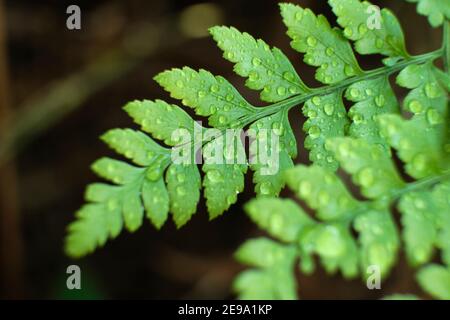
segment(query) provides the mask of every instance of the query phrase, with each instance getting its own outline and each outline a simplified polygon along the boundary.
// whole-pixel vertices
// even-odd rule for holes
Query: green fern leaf
[[[332,29],[325,17],[321,15],[317,16],[310,10],[299,7],[292,4],[281,4],[281,13],[284,22],[288,29],[287,33],[293,40],[290,45],[296,50],[302,53],[305,53],[304,60],[309,65],[320,67],[316,73],[316,79],[321,82],[326,84],[337,83],[351,76],[363,74],[357,62],[350,45],[337,29]]]
[[[217,128],[229,128],[236,124],[239,120],[256,112],[255,108],[248,103],[227,80],[222,77],[213,75],[209,72],[204,70],[197,72],[185,66],[183,69],[173,69],[170,71],[166,71],[156,76],[155,79],[165,90],[169,92],[173,98],[180,99],[184,105],[194,108],[197,114],[203,116],[209,116],[209,125]]]
[[[252,139],[249,150],[249,155],[251,168],[254,172],[253,182],[255,183],[255,190],[258,195],[271,196],[277,196],[284,185],[284,180],[281,174],[276,174],[282,172],[286,169],[293,167],[293,163],[292,158],[297,157],[297,147],[296,140],[288,119],[287,113],[282,111],[273,115],[254,122],[250,127],[249,134],[249,138]],[[267,150],[267,153],[259,154],[258,150]]]
[[[263,198],[250,201],[245,207],[246,211],[254,222],[260,227],[268,232],[272,236],[286,242],[294,242],[302,228],[312,224],[313,222],[306,213],[291,200],[285,200],[273,198]]]
[[[355,48],[358,53],[363,54],[380,54],[388,56],[392,58],[408,58],[409,56],[405,48],[404,37],[400,24],[392,12],[384,8],[378,12],[378,8],[374,7],[370,2],[355,0],[329,0],[330,5],[338,18],[337,21],[344,30],[343,34],[347,38],[355,42]],[[369,21],[372,22],[369,26]]]
[[[347,278],[366,277],[368,266],[377,265],[385,278],[395,262],[399,247],[399,237],[390,209],[398,205],[404,230],[402,234],[410,264],[421,267],[432,259],[434,251],[440,250],[443,263],[450,265],[450,225],[447,181],[450,159],[450,130],[448,124],[448,103],[449,75],[436,67],[433,61],[447,53],[446,48],[418,56],[411,56],[406,52],[403,33],[395,16],[386,8],[378,12],[370,3],[357,0],[328,0],[343,30],[332,27],[325,17],[291,4],[281,4],[280,9],[293,49],[301,53],[306,64],[317,67],[316,78],[325,86],[311,89],[301,79],[285,55],[278,49],[232,27],[213,27],[210,32],[227,59],[234,64],[234,71],[246,79],[246,87],[260,91],[260,99],[271,104],[259,108],[249,104],[228,80],[201,69],[197,71],[187,67],[162,72],[154,78],[173,97],[200,116],[208,117],[209,128],[199,125],[181,108],[160,100],[133,101],[125,106],[125,110],[144,132],[128,129],[114,129],[103,135],[102,140],[133,164],[104,157],[93,164],[93,171],[112,184],[95,183],[86,189],[86,204],[78,211],[76,220],[68,228],[65,251],[73,257],[83,256],[117,235],[125,228],[132,233],[141,226],[145,215],[158,230],[167,220],[170,212],[177,227],[183,226],[196,211],[202,185],[210,219],[219,216],[233,204],[244,187],[244,175],[250,166],[258,198],[245,207],[252,220],[284,245],[267,239],[250,241],[239,252],[238,259],[254,268],[241,274],[234,284],[241,298],[296,298],[294,267],[297,260],[302,271],[308,274],[314,270],[314,254],[328,273],[340,272]],[[299,105],[306,118],[302,129],[306,132],[305,146],[314,165],[294,167],[293,159],[297,156],[297,143],[288,116],[288,111]],[[385,67],[367,71],[360,68],[352,48],[352,41],[358,54],[383,54]],[[270,199],[279,194],[286,183],[315,214],[310,218],[301,207],[292,201]],[[399,105],[390,84],[390,75],[398,71],[397,84],[410,90],[402,104],[409,120],[400,117]],[[338,167],[349,173],[365,199],[357,200],[336,173]],[[403,161],[406,173],[418,181],[405,183],[393,161],[394,152]],[[242,143],[242,131],[246,127],[250,144],[248,156]],[[203,156],[203,179],[197,166],[200,150]],[[343,98],[353,103],[347,114]],[[173,156],[176,152],[182,159],[180,164]],[[231,140],[227,129],[233,129]],[[162,142],[157,143],[145,133]],[[265,158],[260,151],[268,151]]]
[[[445,267],[433,264],[423,268],[418,272],[417,278],[420,284],[424,290],[434,297],[441,299],[450,300],[450,271],[448,267],[446,269]]]
[[[310,150],[309,159],[320,166],[329,168],[335,171],[339,165],[331,153],[325,147],[325,142],[327,138],[339,136],[345,136],[349,123],[342,100],[342,91],[338,92],[322,96],[316,96],[306,102],[303,108],[303,114],[309,119],[304,123],[303,130],[308,134],[305,140],[305,147]]]
[[[169,194],[171,210],[173,214],[174,221],[178,228],[186,223],[196,211],[200,196],[201,178],[197,165],[182,165],[172,164],[168,169],[166,175],[167,188]]]
[[[417,3],[417,12],[422,15],[427,16],[430,23],[433,27],[437,27],[443,24],[445,19],[450,20],[450,4],[448,1],[436,0],[405,0],[409,2]]]
[[[295,283],[293,273],[293,267],[295,256],[295,248],[289,246],[281,245],[271,240],[264,238],[256,238],[248,241],[242,245],[236,253],[236,258],[241,262],[257,268],[245,271],[238,275],[234,283],[234,290],[239,293],[241,299],[282,299],[291,300],[297,297]]]
[[[356,138],[362,138],[369,142],[383,146],[387,151],[389,147],[385,140],[379,133],[379,128],[375,120],[378,115],[389,113],[398,113],[399,111],[397,100],[390,85],[388,76],[384,76],[373,79],[359,82],[350,85],[346,91],[345,98],[355,103],[349,110],[349,116],[352,120],[349,130],[349,135]]]
[[[277,48],[270,48],[263,40],[257,40],[247,33],[243,33],[232,27],[214,27],[209,30],[218,45],[224,52],[224,58],[235,64],[234,70],[239,75],[247,78],[246,85],[251,89],[258,90],[262,90],[260,96],[262,101],[272,102],[276,102],[297,94],[306,93],[310,91],[302,81],[285,55]]]

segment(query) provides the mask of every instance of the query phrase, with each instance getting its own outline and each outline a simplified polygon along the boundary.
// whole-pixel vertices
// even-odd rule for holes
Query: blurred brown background
[[[174,102],[151,78],[167,68],[185,66],[204,68],[229,79],[245,97],[257,105],[263,105],[257,98],[257,94],[244,87],[244,81],[232,72],[232,65],[221,57],[221,52],[207,35],[207,27],[218,24],[232,25],[282,49],[288,56],[306,83],[317,85],[313,77],[314,70],[303,63],[302,58],[291,49],[278,10],[277,1],[247,1],[229,0],[206,2],[184,0],[126,1],[49,1],[0,0],[0,198],[1,252],[0,297],[13,298],[233,298],[230,285],[235,275],[242,267],[233,260],[232,253],[246,238],[261,234],[240,209],[254,194],[250,176],[244,193],[239,196],[239,202],[220,218],[209,223],[203,200],[192,220],[178,232],[171,221],[158,233],[147,221],[134,235],[125,232],[92,255],[78,261],[72,261],[65,257],[62,250],[66,226],[82,203],[85,184],[98,180],[89,169],[89,165],[100,156],[113,154],[97,137],[112,127],[136,127],[121,108],[129,100],[160,98]],[[400,262],[380,291],[370,292],[361,280],[345,281],[339,276],[326,276],[320,267],[311,278],[299,275],[299,293],[302,298],[378,298],[389,293],[420,292],[413,281],[413,274],[400,256]],[[440,43],[440,31],[432,30],[424,17],[416,15],[414,6],[401,0],[372,2],[392,9],[399,17],[405,31],[409,50],[416,54],[436,49]],[[66,267],[74,263],[81,266],[83,290],[75,292],[65,289]],[[71,4],[79,4],[82,14],[82,30],[66,29],[66,7]],[[292,0],[294,2],[324,14],[334,23],[334,18],[325,0]],[[302,139],[300,111],[293,110],[291,123],[298,137]],[[363,67],[372,68],[380,66],[379,57],[359,57]],[[306,153],[300,146],[298,162],[308,163]]]

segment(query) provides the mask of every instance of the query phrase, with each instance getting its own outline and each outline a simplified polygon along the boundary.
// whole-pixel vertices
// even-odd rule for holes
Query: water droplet
[[[315,139],[319,137],[321,132],[320,128],[316,126],[313,126],[309,128],[308,132],[309,136],[313,139]]]
[[[365,89],[365,94],[368,96],[372,96],[373,94],[373,90],[369,88]]]
[[[434,125],[438,124],[442,122],[442,120],[441,116],[437,110],[435,109],[430,108],[427,112],[427,118],[428,122],[432,125]]]
[[[334,49],[332,47],[328,47],[326,50],[326,55],[328,56],[332,56],[334,53]]]
[[[279,87],[278,87],[277,91],[278,95],[283,96],[286,94],[286,88],[281,86]]]
[[[335,159],[331,156],[327,156],[326,160],[327,160],[328,163],[332,163],[334,160]]]
[[[317,117],[317,112],[314,110],[309,110],[307,114],[308,118],[313,119]]]
[[[212,170],[207,172],[207,177],[212,183],[216,183],[224,181],[223,180],[222,174],[217,170]]]
[[[226,56],[228,60],[232,60],[234,57],[234,53],[232,52],[227,52]]]
[[[360,36],[362,36],[368,31],[367,27],[365,23],[361,23],[358,28],[358,33],[359,31]]]
[[[180,186],[179,185],[176,189],[176,191],[179,196],[182,196],[186,195],[186,191],[184,187]]]
[[[214,85],[211,86],[210,89],[211,92],[216,93],[219,91],[219,86],[214,84]]]
[[[226,123],[227,120],[225,116],[221,115],[218,119],[219,123],[223,124]]]
[[[185,175],[184,173],[181,173],[177,174],[177,180],[180,184],[181,183],[185,181]]]
[[[252,62],[253,66],[257,67],[258,66],[261,64],[261,60],[258,58],[256,57],[252,59]]]
[[[352,121],[356,124],[359,124],[363,122],[363,118],[361,114],[357,113],[352,113],[351,116]]]
[[[317,39],[316,38],[312,36],[308,36],[306,41],[307,41],[308,46],[313,47],[315,47],[317,43]]]
[[[365,168],[363,168],[358,174],[358,180],[360,184],[364,187],[368,187],[372,185],[374,181],[374,176],[373,169],[369,167]]]
[[[328,114],[326,115],[331,116],[334,112],[334,108],[333,104],[327,103],[326,105],[325,103],[324,110],[325,114]]]
[[[213,105],[211,105],[210,108],[210,114],[215,114],[217,112],[217,108]]]
[[[425,86],[425,93],[428,98],[436,98],[440,95],[439,88],[437,84],[438,83],[433,82],[431,83],[427,83]]]
[[[332,82],[333,80],[333,78],[332,77],[327,75],[328,76],[325,76],[324,81],[326,84],[327,82],[327,84]]]
[[[355,71],[354,71],[353,67],[347,64],[346,64],[344,68],[344,71],[345,75],[350,76],[348,77],[355,75]]]
[[[312,103],[317,106],[319,106],[321,101],[321,98],[318,96],[314,96],[312,99]]]
[[[303,18],[303,11],[299,11],[295,14],[295,18],[298,22],[299,21]]]
[[[350,91],[350,96],[354,99],[358,98],[360,94],[360,93],[359,89],[355,88],[351,88]]]
[[[271,183],[266,181],[266,182],[261,183],[261,184],[259,188],[260,194],[265,195],[269,195],[273,193],[272,187]]]
[[[255,81],[259,79],[259,74],[255,71],[250,71],[249,74],[249,80],[251,81]]]
[[[296,87],[292,86],[289,87],[289,91],[291,94],[295,94],[298,93],[298,89]]]
[[[231,102],[233,100],[234,96],[234,95],[230,93],[231,94],[227,94],[225,98],[227,100],[225,101]]]
[[[375,44],[376,48],[381,49],[383,47],[384,43],[383,39],[379,38],[377,38],[375,42]]]
[[[384,95],[381,94],[379,95],[375,98],[375,104],[379,107],[380,107],[384,106],[385,102],[385,98]]]
[[[345,37],[350,38],[353,34],[353,29],[351,27],[347,27],[344,29],[344,33]]]
[[[295,77],[293,74],[293,73],[287,71],[283,73],[283,77],[284,79],[289,81],[293,81]]]
[[[184,85],[183,81],[179,80],[176,81],[176,86],[179,88],[183,88],[184,86]]]
[[[423,171],[426,167],[427,161],[427,159],[425,155],[421,153],[418,154],[413,157],[412,162],[412,164],[415,170],[419,171]]]
[[[312,189],[312,186],[310,182],[308,181],[302,181],[299,186],[299,192],[300,196],[304,197],[304,198],[308,197],[311,193]]]
[[[423,110],[423,106],[420,101],[416,100],[411,100],[408,105],[409,109],[414,113],[417,114],[422,112]]]
[[[156,124],[161,125],[159,124],[163,124],[161,123],[163,122],[161,118],[157,118],[156,120]]]

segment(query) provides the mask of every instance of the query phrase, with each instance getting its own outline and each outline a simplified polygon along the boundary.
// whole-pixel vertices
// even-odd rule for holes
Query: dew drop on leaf
[[[350,91],[350,96],[355,99],[359,97],[360,93],[358,89],[356,88],[351,88]]]
[[[328,47],[326,50],[326,55],[328,56],[332,56],[334,53],[334,49],[332,47]]]
[[[283,96],[286,94],[286,88],[281,86],[279,87],[278,87],[277,91],[278,95]]]
[[[321,101],[321,98],[318,96],[316,96],[312,98],[312,103],[317,106],[319,106]]]
[[[417,114],[422,112],[423,111],[423,107],[420,101],[416,100],[411,100],[408,105],[409,108],[412,112]]]
[[[306,198],[307,197],[311,194],[312,188],[312,186],[310,182],[308,181],[301,181],[299,187],[299,193],[301,196]]]
[[[213,183],[217,183],[223,181],[223,180],[222,176],[220,172],[216,170],[215,170],[208,171],[207,176],[207,178]]]
[[[213,93],[217,93],[219,90],[219,86],[217,85],[213,85],[210,87],[210,91]]]
[[[352,36],[353,34],[353,29],[350,27],[346,27],[344,30],[344,35],[348,38]]]
[[[425,86],[425,93],[428,98],[437,98],[439,95],[439,89],[436,83],[432,82],[434,83],[427,83]]]
[[[255,65],[255,67],[260,65],[261,64],[261,60],[258,58],[256,57],[252,59],[252,63],[254,67]]]
[[[367,27],[365,23],[361,23],[358,28],[358,33],[359,31],[360,36],[362,36],[368,31]]]
[[[374,174],[372,169],[368,167],[368,168],[362,168],[358,174],[358,180],[360,184],[364,187],[368,187],[372,185],[374,181]]]
[[[350,77],[351,76],[355,75],[355,71],[354,71],[353,67],[347,64],[348,65],[345,65],[344,69],[344,73],[348,76]]]
[[[176,191],[179,196],[184,196],[186,193],[186,191],[184,187],[180,186],[176,188]]]
[[[333,115],[334,111],[334,107],[333,104],[329,103],[327,104],[325,104],[324,109],[325,114],[329,116]]]
[[[440,115],[438,111],[434,109],[429,109],[427,112],[427,119],[430,124],[433,125],[439,124],[441,121],[442,120]]]
[[[307,38],[307,42],[308,46],[313,47],[315,47],[317,43],[317,39],[313,36],[308,36]]]
[[[319,137],[321,132],[320,128],[316,126],[313,126],[309,128],[308,132],[311,138],[314,139],[318,138]]]
[[[375,98],[375,104],[379,107],[380,107],[384,106],[385,102],[385,98],[384,95],[381,94],[379,95]]]
[[[419,171],[423,171],[425,169],[426,165],[426,157],[424,154],[418,153],[420,154],[415,155],[413,159],[412,160],[412,164],[415,170]]]

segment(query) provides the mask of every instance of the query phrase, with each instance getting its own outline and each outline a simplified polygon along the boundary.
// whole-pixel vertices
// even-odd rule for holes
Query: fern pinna
[[[197,71],[187,67],[165,71],[154,79],[177,100],[200,116],[207,117],[209,126],[217,130],[205,140],[192,139],[196,132],[204,133],[208,129],[198,124],[180,107],[160,100],[131,102],[123,108],[143,130],[115,129],[107,132],[101,139],[133,164],[104,157],[93,164],[92,169],[111,184],[95,183],[87,187],[85,205],[78,211],[76,221],[70,225],[66,243],[66,252],[73,257],[83,256],[117,235],[125,228],[132,232],[141,227],[145,214],[156,228],[162,228],[170,212],[176,225],[182,227],[196,211],[202,184],[210,218],[216,218],[235,203],[244,186],[244,175],[250,166],[257,196],[244,207],[253,221],[279,241],[262,238],[248,240],[235,254],[239,260],[255,268],[240,273],[235,282],[235,288],[241,298],[294,298],[298,295],[293,267],[298,261],[302,272],[311,273],[314,269],[313,255],[319,256],[322,265],[330,273],[340,271],[345,278],[366,277],[368,268],[377,265],[383,277],[388,275],[397,258],[401,240],[392,212],[395,207],[401,213],[402,236],[410,265],[420,268],[417,278],[424,289],[434,297],[450,299],[450,136],[448,108],[450,49],[449,21],[450,3],[445,1],[417,0],[419,13],[428,15],[432,26],[444,25],[443,47],[435,51],[415,56],[408,54],[400,24],[391,12],[358,0],[328,0],[342,30],[331,26],[325,17],[293,4],[280,4],[281,14],[293,49],[304,55],[304,63],[318,68],[314,77],[324,85],[317,88],[307,87],[282,51],[232,27],[212,27],[210,32],[237,74],[245,78],[247,87],[260,92],[260,97],[268,106],[256,107],[245,100],[228,80],[204,70]],[[306,119],[303,128],[306,134],[305,143],[312,165],[293,165],[297,152],[297,143],[288,119],[288,111],[300,106]],[[244,149],[240,138],[233,139],[233,149],[223,139],[226,129],[252,129],[249,155],[242,161],[236,161]],[[198,151],[220,150],[223,164],[209,162],[206,155],[202,169],[205,174],[203,181],[194,160]],[[361,55],[382,54],[384,67],[363,71],[352,49]],[[293,200],[276,198],[286,183],[305,204],[316,212],[314,216],[308,214]],[[364,200],[356,199],[336,172],[340,168],[351,175],[353,183],[359,187]],[[277,164],[270,160],[253,162],[247,160],[257,156],[254,149],[261,144],[277,155]],[[400,106],[390,83],[390,77],[395,74],[397,85],[410,90]],[[170,155],[181,144],[187,147],[187,163],[175,163]],[[275,150],[267,142],[266,132],[271,130],[276,134],[280,142]],[[443,263],[426,265],[432,258],[435,248],[440,249]],[[395,153],[403,163],[403,168],[398,168],[393,159]],[[433,62],[442,58],[445,67],[442,71]],[[263,174],[262,170],[274,167],[275,174]],[[407,181],[400,175],[402,170],[412,179]],[[352,102],[347,111],[342,99]],[[173,135],[179,129],[184,129],[185,135]],[[165,145],[158,144],[147,133]]]

